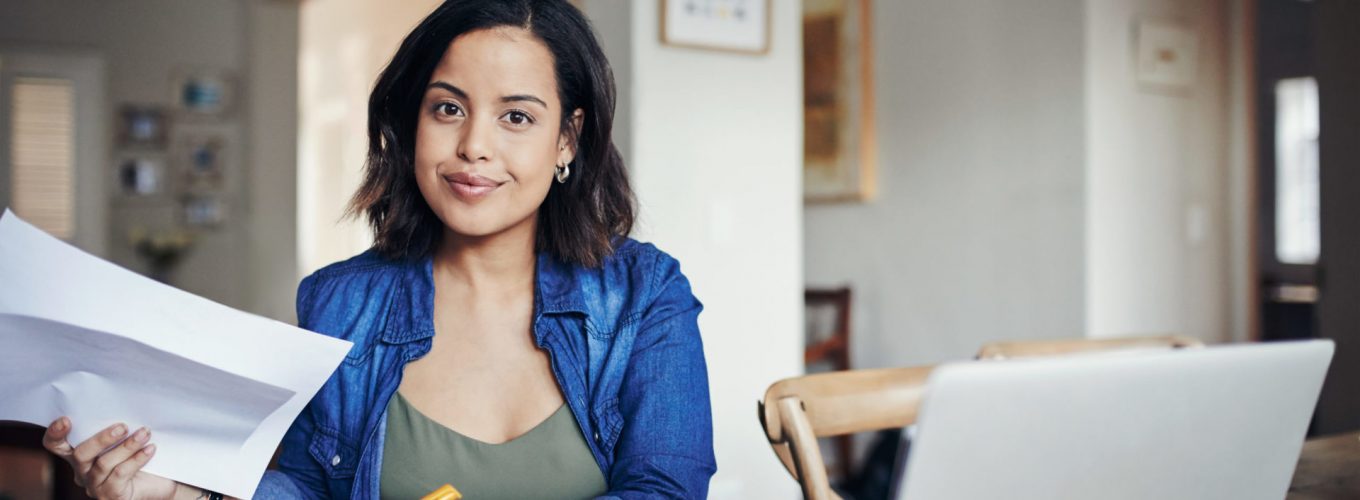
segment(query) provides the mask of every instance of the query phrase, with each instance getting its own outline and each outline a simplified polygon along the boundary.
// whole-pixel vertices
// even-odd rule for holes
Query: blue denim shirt
[[[649,244],[625,239],[599,269],[560,262],[548,253],[538,254],[532,334],[537,345],[549,353],[554,376],[610,488],[604,498],[704,498],[716,464],[712,449],[712,424],[706,367],[696,318],[702,308],[673,258]],[[322,269],[301,281],[296,308],[302,328],[354,342],[351,351],[286,433],[276,471],[266,472],[255,498],[378,498],[387,405],[400,384],[405,364],[426,354],[432,345],[434,289],[431,260],[400,262],[387,260],[371,251]]]

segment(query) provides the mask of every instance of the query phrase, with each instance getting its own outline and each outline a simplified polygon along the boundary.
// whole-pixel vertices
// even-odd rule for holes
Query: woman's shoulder
[[[692,301],[688,280],[681,272],[679,260],[651,243],[623,237],[615,240],[614,251],[602,261],[600,266],[596,268],[573,266],[571,278],[567,280],[574,292],[596,296],[584,302],[614,305],[622,310],[608,312],[606,316],[620,315],[625,316],[641,314],[654,306],[657,301],[678,293]]]
[[[391,260],[371,249],[351,258],[328,265],[310,274],[300,282],[297,293],[297,310],[300,323],[312,323],[317,311],[328,310],[332,312],[374,310],[370,307],[360,307],[366,302],[386,299],[392,291],[405,282],[410,269],[415,263]]]
[[[562,285],[587,293],[603,293],[627,295],[635,301],[655,293],[657,287],[669,279],[679,276],[679,261],[652,243],[639,241],[629,237],[617,237],[613,245],[613,251],[602,259],[598,266],[590,267],[577,264],[563,264],[559,261],[548,269]]]
[[[629,237],[619,237],[614,244],[614,251],[603,260],[601,268],[624,268],[632,270],[639,270],[650,274],[659,270],[664,271],[674,268],[677,273],[679,263],[675,258],[652,243],[639,241]]]
[[[621,259],[619,265],[627,266],[642,284],[641,302],[648,309],[664,308],[672,303],[680,303],[691,304],[695,307],[701,307],[700,303],[693,295],[688,278],[682,272],[679,260],[651,243],[641,242],[628,238],[623,243],[618,245],[615,255]]]
[[[324,279],[378,273],[398,268],[401,263],[384,257],[374,249],[370,249],[349,258],[329,264],[315,271],[305,279]]]
[[[347,259],[324,266],[303,279],[301,287],[316,286],[323,284],[338,285],[351,285],[370,286],[375,281],[398,279],[417,263],[388,259],[375,250],[371,249]]]
[[[669,258],[670,256],[656,246],[646,242],[640,242],[627,236],[621,236],[613,241],[613,252],[604,258],[604,265],[636,265],[639,259],[646,260],[663,256]]]

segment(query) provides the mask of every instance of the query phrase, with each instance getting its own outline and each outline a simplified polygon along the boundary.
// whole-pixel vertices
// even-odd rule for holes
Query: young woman
[[[266,474],[256,496],[268,498],[417,498],[448,482],[469,498],[703,497],[715,469],[706,368],[696,320],[701,307],[674,259],[654,247],[628,239],[635,209],[623,162],[610,139],[616,92],[611,71],[586,19],[565,0],[448,0],[410,32],[377,82],[369,102],[369,149],[365,180],[353,200],[351,211],[366,216],[376,236],[372,250],[311,274],[299,286],[297,308],[301,327],[354,342],[351,352],[285,435],[277,470]],[[105,452],[129,430],[117,425],[74,447],[66,442],[71,423],[63,417],[48,428],[46,446],[72,463],[80,483],[97,498],[221,498],[215,494],[139,471],[155,452],[147,429]]]

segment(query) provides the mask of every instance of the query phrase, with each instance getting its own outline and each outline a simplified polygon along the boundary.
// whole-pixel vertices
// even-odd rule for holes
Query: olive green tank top
[[[450,484],[468,500],[505,499],[568,499],[591,498],[606,492],[606,482],[570,410],[565,404],[544,421],[523,435],[502,444],[490,444],[464,436],[422,414],[397,392],[389,403],[379,491],[383,500],[416,500],[445,484]]]

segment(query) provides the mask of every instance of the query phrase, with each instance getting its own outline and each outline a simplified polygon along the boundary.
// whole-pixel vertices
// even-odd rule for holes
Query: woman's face
[[[553,56],[545,44],[528,32],[518,28],[504,27],[470,32],[455,38],[437,65],[427,85],[418,118],[415,147],[415,170],[418,186],[426,202],[450,231],[461,236],[480,237],[498,234],[514,228],[531,227],[553,181],[555,166],[569,162],[576,152],[560,129],[562,110],[557,95]],[[581,113],[577,109],[572,118],[579,123]]]

